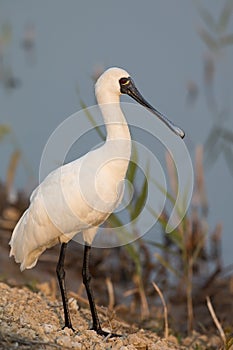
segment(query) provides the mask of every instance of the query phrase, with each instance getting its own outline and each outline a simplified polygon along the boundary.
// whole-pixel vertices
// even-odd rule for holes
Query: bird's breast
[[[83,174],[81,167],[78,179],[79,185],[79,189],[83,200],[86,205],[91,209],[89,210],[101,213],[111,213],[117,207],[120,202],[122,198],[124,186],[123,185],[124,180],[128,166],[128,160],[121,159],[117,158],[117,159],[106,158],[103,162],[97,162],[93,161],[88,173],[87,168],[83,163]]]
[[[58,169],[46,179],[40,187],[41,193],[46,211],[50,219],[61,232],[77,232],[92,226],[97,226],[104,221],[115,209],[120,204],[124,190],[124,179],[127,171],[129,160],[129,153],[127,148],[128,144],[111,142],[110,144],[106,144],[100,148],[89,153],[83,157]]]

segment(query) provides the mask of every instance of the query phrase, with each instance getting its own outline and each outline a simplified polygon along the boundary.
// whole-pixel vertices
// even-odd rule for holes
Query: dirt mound
[[[2,282],[0,286],[1,300],[0,304],[1,324],[1,349],[13,349],[17,348],[22,349],[52,349],[57,348],[64,349],[68,348],[79,349],[161,349],[178,349],[179,347],[172,343],[158,338],[154,333],[141,330],[137,330],[126,324],[115,320],[111,320],[105,316],[101,316],[103,327],[107,330],[116,332],[123,335],[122,337],[112,338],[104,338],[97,335],[94,331],[89,330],[91,315],[87,309],[80,308],[75,299],[70,299],[70,306],[73,325],[77,331],[74,332],[68,329],[61,330],[63,322],[62,307],[60,303],[52,298],[48,298],[41,293],[35,293],[26,288],[12,288]]]

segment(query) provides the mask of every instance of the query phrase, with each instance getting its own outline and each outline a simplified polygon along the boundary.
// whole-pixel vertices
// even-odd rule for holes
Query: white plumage
[[[123,194],[123,183],[128,167],[131,150],[131,139],[127,123],[120,107],[119,98],[122,93],[128,94],[164,121],[167,126],[180,136],[184,136],[183,131],[174,125],[144,100],[126,71],[118,68],[109,68],[98,80],[95,87],[95,94],[103,116],[107,131],[107,138],[103,146],[66,165],[60,167],[48,175],[45,179],[33,192],[30,199],[30,205],[23,215],[14,229],[10,242],[11,249],[10,256],[14,256],[17,263],[20,263],[21,270],[28,269],[34,267],[40,255],[48,248],[58,243],[62,243],[62,246],[57,271],[63,302],[65,321],[65,326],[72,328],[68,308],[64,277],[64,260],[66,243],[77,233],[82,232],[85,244],[83,272],[83,278],[86,288],[93,319],[93,327],[99,334],[103,334],[97,314],[92,293],[89,284],[90,279],[88,266],[90,247],[99,225],[104,222],[119,204]]]
[[[33,192],[30,199],[30,205],[19,221],[14,230],[10,243],[11,247],[10,256],[14,255],[16,262],[21,263],[21,270],[32,268],[36,263],[38,258],[44,250],[60,242],[68,242],[77,232],[83,232],[84,241],[90,244],[100,224],[105,221],[120,202],[122,195],[119,191],[121,182],[125,177],[130,156],[130,136],[125,119],[119,107],[120,85],[115,88],[113,82],[118,81],[122,76],[129,77],[128,73],[120,69],[114,68],[105,72],[96,85],[96,94],[97,100],[101,107],[108,134],[108,138],[103,146],[64,166],[60,167],[48,175],[45,179]],[[108,84],[112,87],[103,94]],[[110,104],[102,105],[110,102]]]

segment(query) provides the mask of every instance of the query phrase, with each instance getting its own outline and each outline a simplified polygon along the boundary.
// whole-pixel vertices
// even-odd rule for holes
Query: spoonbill
[[[84,252],[82,274],[92,316],[92,328],[100,335],[106,336],[108,333],[101,328],[90,283],[89,264],[91,245],[99,226],[104,222],[120,203],[122,198],[124,189],[121,185],[125,178],[130,158],[131,148],[131,138],[128,126],[120,105],[120,94],[127,94],[150,111],[160,119],[177,135],[183,139],[184,132],[148,103],[137,89],[131,77],[125,70],[113,67],[107,70],[100,76],[95,85],[95,93],[106,127],[107,135],[105,143],[100,147],[89,152],[80,158],[58,168],[49,174],[33,192],[30,199],[30,205],[21,217],[14,230],[10,242],[10,256],[14,256],[16,262],[21,264],[20,270],[29,269],[35,266],[40,255],[48,248],[61,243],[60,254],[56,270],[63,304],[65,327],[73,329],[69,311],[65,279],[64,259],[68,242],[78,233],[83,234],[84,246]]]

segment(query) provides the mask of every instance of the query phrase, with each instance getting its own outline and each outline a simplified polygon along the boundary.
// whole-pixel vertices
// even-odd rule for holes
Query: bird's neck
[[[96,94],[98,104],[99,104],[105,124],[107,132],[107,136],[104,148],[106,150],[107,158],[108,159],[107,163],[109,167],[111,166],[118,169],[117,172],[119,178],[122,179],[124,178],[127,170],[131,154],[131,136],[129,130],[128,125],[125,118],[120,106],[120,100],[119,96],[112,96],[105,91],[105,94]],[[109,160],[108,158],[112,158]]]
[[[131,137],[126,119],[125,118],[120,106],[120,100],[119,96],[111,94],[106,94],[106,91],[104,95],[98,94],[97,97],[97,101],[101,110],[102,114],[105,124],[107,132],[107,137],[106,141],[111,140],[126,140],[131,141]]]

